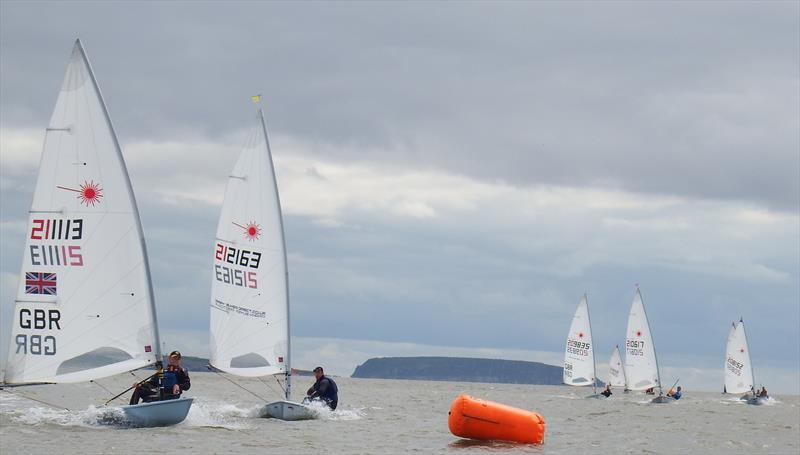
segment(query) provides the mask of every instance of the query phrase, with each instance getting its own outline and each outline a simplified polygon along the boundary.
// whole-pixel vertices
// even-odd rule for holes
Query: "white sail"
[[[261,111],[258,120],[250,131],[243,149],[229,177],[218,225],[213,254],[210,331],[210,363],[216,368],[235,375],[253,377],[277,374],[289,370],[289,318],[286,256],[280,203],[268,141]]]
[[[582,386],[595,384],[595,371],[594,348],[592,340],[591,327],[589,316],[587,297],[584,295],[580,302],[572,320],[566,343],[565,356],[563,372],[563,382],[569,385]]]
[[[628,386],[631,390],[644,390],[655,387],[661,387],[656,353],[647,316],[645,310],[640,290],[637,288],[630,311],[627,325],[625,367]]]
[[[627,382],[625,372],[625,368],[620,355],[619,347],[616,345],[612,354],[609,363],[609,368],[607,382],[611,387],[627,387]]]
[[[725,390],[729,393],[736,394],[750,392],[754,386],[754,377],[747,338],[743,321],[740,321],[732,327],[728,337],[726,348],[725,377]]]
[[[12,384],[79,382],[116,374],[152,364],[161,356],[146,252],[136,204],[119,144],[95,79],[81,44],[76,41],[46,134],[29,218],[4,381]]]

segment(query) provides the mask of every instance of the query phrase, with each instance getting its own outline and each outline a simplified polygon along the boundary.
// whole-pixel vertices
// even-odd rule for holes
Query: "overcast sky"
[[[286,222],[297,367],[325,364],[342,374],[372,355],[483,355],[560,363],[568,325],[582,294],[588,291],[598,362],[605,363],[614,345],[622,343],[635,283],[641,285],[663,369],[710,390],[721,389],[724,346],[730,322],[742,316],[747,324],[758,382],[800,394],[800,82],[800,7],[797,2],[549,3],[226,3],[21,2],[0,2],[0,289],[4,358],[28,211],[43,138],[75,37],[82,38],[116,127],[136,193],[148,245],[163,339],[193,354],[206,355],[212,242],[227,175],[255,117],[249,95],[263,93]]]

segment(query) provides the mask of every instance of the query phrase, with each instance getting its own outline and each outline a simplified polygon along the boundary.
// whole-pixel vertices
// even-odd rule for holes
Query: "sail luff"
[[[99,85],[96,80],[93,69],[80,39],[76,39],[76,44],[87,67],[90,79],[97,93],[104,117],[109,129],[123,172],[122,172],[128,191],[129,198],[136,224],[137,232],[143,257],[143,263],[147,284],[147,289],[150,313],[150,318],[153,324],[155,357],[159,362],[163,356],[157,318],[157,312],[154,299],[154,294],[145,239],[141,222],[141,220],[127,168],[113,123],[111,119]]]
[[[656,369],[656,375],[657,383],[659,391],[659,395],[663,395],[663,390],[661,381],[660,376],[660,369],[657,356],[657,351],[655,347],[654,339],[651,326],[649,323],[649,319],[646,311],[641,293],[638,287],[636,291],[642,304],[642,309],[646,323],[647,329],[649,333]]]
[[[290,401],[291,393],[291,379],[292,374],[291,365],[291,319],[289,289],[289,283],[288,262],[282,211],[274,164],[272,156],[266,124],[264,116],[263,109],[259,108],[259,116],[264,137],[266,144],[268,158],[272,164],[271,169],[274,188],[277,206],[280,229],[280,234],[283,251],[284,278],[285,288],[286,319],[287,347],[285,363],[285,383],[285,398]]]
[[[588,305],[588,295],[584,293],[584,300],[585,298],[587,303],[586,308],[586,313],[588,325],[589,338],[592,344],[591,348],[592,366],[592,382],[593,392],[596,393],[597,378],[596,371],[596,361],[594,353],[594,347],[593,336],[591,328],[592,327],[591,322],[590,313]]]

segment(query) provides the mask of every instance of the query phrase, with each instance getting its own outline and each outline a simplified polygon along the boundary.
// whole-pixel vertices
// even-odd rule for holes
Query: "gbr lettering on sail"
[[[29,270],[25,270],[25,295],[30,297],[58,295],[58,276],[60,268],[84,267],[84,257],[79,242],[83,239],[84,229],[84,220],[80,218],[33,218],[30,223],[29,242]],[[47,309],[20,307],[17,319],[21,332],[15,336],[16,354],[55,355],[57,351],[57,334],[61,329],[61,312],[57,309]]]

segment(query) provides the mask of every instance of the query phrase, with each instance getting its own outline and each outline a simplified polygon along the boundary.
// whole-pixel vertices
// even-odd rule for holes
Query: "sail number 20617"
[[[626,349],[628,355],[641,356],[645,355],[644,354],[643,350],[646,343],[642,340],[639,340],[627,339],[626,342]]]

